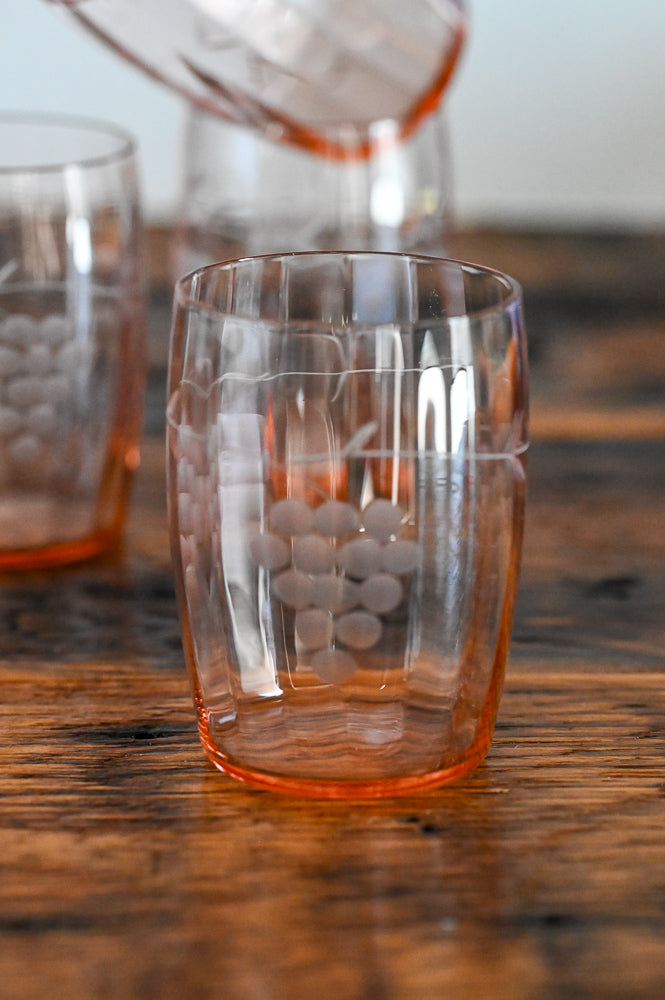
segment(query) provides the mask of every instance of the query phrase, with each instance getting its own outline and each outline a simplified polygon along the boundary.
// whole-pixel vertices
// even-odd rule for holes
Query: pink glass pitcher
[[[403,139],[413,132],[424,117],[437,106],[453,72],[464,41],[466,24],[464,0],[266,0],[49,0],[67,9],[82,25],[117,52],[184,95],[195,106],[234,122],[251,126],[274,141],[301,146],[334,159],[367,155],[372,151],[371,130],[376,121],[396,121]]]

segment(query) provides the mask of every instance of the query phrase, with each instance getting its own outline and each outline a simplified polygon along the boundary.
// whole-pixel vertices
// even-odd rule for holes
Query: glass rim
[[[106,141],[107,148],[92,149],[86,153],[73,147],[71,155],[52,155],[48,148],[37,156],[16,157],[15,161],[8,163],[0,159],[0,176],[57,172],[72,166],[88,169],[114,163],[134,156],[139,145],[132,133],[121,126],[103,119],[82,115],[59,112],[41,111],[9,111],[0,109],[0,137],[6,132],[14,131],[17,138],[21,132],[47,131],[78,134],[78,138],[90,139],[96,136]],[[4,156],[8,147],[8,140],[1,144]]]
[[[466,260],[452,257],[438,256],[406,251],[347,250],[306,250],[302,251],[288,251],[251,255],[214,262],[200,266],[180,276],[175,283],[175,300],[179,307],[190,307],[213,313],[224,313],[221,309],[199,300],[191,295],[191,288],[208,273],[231,272],[240,266],[255,262],[274,262],[301,259],[330,258],[349,259],[401,259],[426,266],[449,266],[469,275],[473,274],[494,279],[497,286],[505,289],[505,297],[496,302],[467,311],[454,313],[449,316],[463,316],[474,319],[519,307],[522,302],[522,287],[518,281],[500,269]],[[238,319],[257,320],[255,315],[234,311],[233,315]]]

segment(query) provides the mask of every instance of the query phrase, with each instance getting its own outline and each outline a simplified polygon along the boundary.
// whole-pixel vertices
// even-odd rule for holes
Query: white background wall
[[[454,155],[457,218],[461,221],[533,225],[665,227],[665,0],[542,0],[470,0],[472,29],[463,60],[448,97]],[[64,110],[112,119],[132,130],[141,143],[146,213],[153,219],[168,218],[176,197],[179,173],[178,144],[183,116],[181,101],[100,46],[42,0],[1,0],[5,8],[0,43],[0,108]]]

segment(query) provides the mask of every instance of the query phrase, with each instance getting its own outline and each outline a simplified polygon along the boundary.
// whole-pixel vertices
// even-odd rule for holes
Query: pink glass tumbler
[[[367,252],[288,254],[208,266],[181,280],[176,287],[168,409],[168,487],[170,528],[183,634],[203,746],[217,768],[255,786],[320,797],[377,797],[435,787],[466,774],[485,757],[492,738],[511,632],[522,536],[527,438],[527,362],[519,287],[502,273],[449,260]]]

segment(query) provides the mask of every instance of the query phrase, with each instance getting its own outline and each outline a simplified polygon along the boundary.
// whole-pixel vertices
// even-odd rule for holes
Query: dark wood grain
[[[494,743],[484,767],[458,784],[418,797],[375,803],[320,803],[249,791],[211,769],[200,750],[181,652],[167,542],[163,474],[163,359],[169,295],[157,281],[153,313],[153,363],[143,456],[124,545],[105,559],[47,574],[4,575],[0,582],[0,650],[2,761],[0,784],[0,996],[5,1000],[183,1000],[301,1000],[425,1000],[442,997],[520,1000],[655,1000],[665,995],[665,388],[665,296],[656,276],[665,256],[662,242],[652,238],[470,233],[456,237],[460,255],[508,269],[523,281],[532,337],[534,439],[529,461],[529,498],[523,571],[509,669]]]

